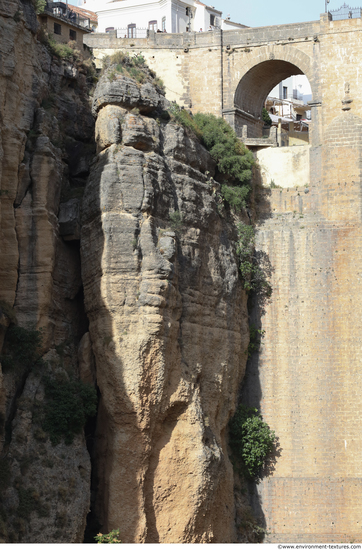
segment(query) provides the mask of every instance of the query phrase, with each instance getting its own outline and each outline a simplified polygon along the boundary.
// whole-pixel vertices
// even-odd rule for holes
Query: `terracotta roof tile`
[[[98,22],[98,17],[96,13],[89,10],[87,10],[73,5],[68,7],[73,11],[85,19],[89,18],[91,22],[96,23]]]

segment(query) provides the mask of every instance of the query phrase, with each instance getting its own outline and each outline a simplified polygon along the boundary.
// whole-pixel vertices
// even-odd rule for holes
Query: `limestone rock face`
[[[98,115],[96,130],[98,153],[94,161],[84,196],[81,246],[85,304],[90,323],[89,330],[96,362],[97,382],[101,394],[96,433],[96,475],[98,479],[97,512],[104,533],[119,527],[122,542],[183,543],[236,541],[234,520],[233,475],[226,444],[227,423],[235,408],[236,395],[245,367],[248,338],[246,298],[240,283],[234,243],[236,233],[232,217],[219,215],[216,195],[206,173],[214,174],[214,163],[205,149],[184,129],[172,123],[158,123],[156,119],[128,112],[135,105],[150,116],[162,102],[162,98],[121,78],[111,83],[103,76],[96,91],[93,109]]]
[[[60,234],[58,217],[61,203],[70,200],[64,196],[76,186],[83,187],[89,170],[89,160],[94,154],[93,130],[95,125],[90,110],[85,76],[74,65],[51,56],[47,48],[37,40],[38,23],[32,0],[0,0],[0,303],[0,385],[0,541],[33,543],[82,542],[90,503],[90,459],[83,434],[78,434],[71,445],[65,445],[64,441],[53,447],[48,436],[42,429],[39,414],[44,402],[44,376],[57,372],[64,378],[79,377],[77,357],[78,344],[87,329],[87,322],[83,307],[78,233],[78,241],[66,243]],[[24,370],[19,375],[11,365],[6,367],[2,357],[4,339],[9,325],[17,324],[27,330],[42,329],[42,346],[39,353],[48,359],[37,372]]]

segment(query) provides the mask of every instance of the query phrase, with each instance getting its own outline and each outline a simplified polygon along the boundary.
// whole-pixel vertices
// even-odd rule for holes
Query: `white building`
[[[84,0],[82,6],[97,13],[98,17],[98,27],[97,32],[105,32],[119,29],[118,35],[122,38],[125,34],[128,38],[142,37],[139,30],[144,28],[144,35],[149,30],[173,33],[179,33],[191,31],[203,32],[217,28],[228,30],[246,27],[237,23],[231,22],[230,18],[222,19],[222,12],[197,0]]]
[[[312,94],[310,85],[308,80],[305,75],[294,75],[282,81],[269,93],[269,97],[277,98],[282,100],[297,100],[301,101],[305,104],[312,99]]]

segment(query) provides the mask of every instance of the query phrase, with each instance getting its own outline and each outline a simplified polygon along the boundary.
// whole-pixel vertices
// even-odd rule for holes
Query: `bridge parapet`
[[[237,30],[224,31],[218,30],[203,32],[167,33],[157,33],[153,31],[149,31],[147,38],[117,38],[117,31],[115,30],[108,33],[95,33],[86,37],[86,42],[89,47],[98,48],[113,48],[118,49],[123,47],[162,48],[175,48],[186,47],[190,48],[205,47],[210,47],[221,44],[241,47],[256,44],[263,44],[271,42],[281,42],[292,43],[299,40],[311,40],[315,34],[319,31],[320,21],[314,21],[312,22],[291,24],[253,28],[245,28]]]

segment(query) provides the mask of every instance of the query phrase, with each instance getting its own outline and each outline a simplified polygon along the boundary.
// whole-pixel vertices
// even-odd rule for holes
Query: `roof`
[[[98,17],[96,13],[89,10],[87,10],[73,5],[69,8],[76,13],[81,17],[85,19],[89,19],[93,23],[98,23]]]

